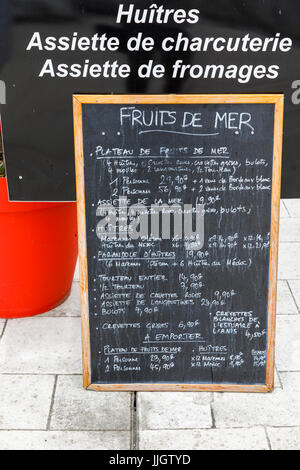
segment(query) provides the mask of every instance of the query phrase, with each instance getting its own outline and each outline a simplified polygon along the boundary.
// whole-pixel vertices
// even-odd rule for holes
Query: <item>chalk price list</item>
[[[269,252],[270,246],[270,220],[264,220],[265,211],[270,211],[272,162],[261,144],[254,145],[255,117],[249,111],[250,119],[242,126],[240,115],[221,121],[222,126],[202,136],[187,136],[187,128],[168,133],[144,132],[146,127],[141,127],[138,142],[128,145],[133,131],[131,122],[126,128],[125,123],[113,130],[101,131],[102,138],[98,144],[89,147],[89,167],[97,181],[97,189],[89,199],[88,237],[93,237],[93,250],[89,254],[89,295],[91,328],[97,332],[92,346],[97,352],[94,373],[99,382],[111,381],[115,383],[176,382],[222,382],[225,373],[233,381],[251,368],[253,382],[264,382],[266,361],[266,312]],[[169,238],[151,237],[151,209],[162,204],[180,206],[201,204],[204,208],[204,243],[200,250],[188,249],[185,242],[172,234],[172,222]],[[116,209],[117,227],[115,237],[97,236],[97,223],[102,219],[96,216],[96,209],[106,202]],[[130,236],[130,223],[134,222],[129,209],[136,204],[149,211],[149,236],[135,239]],[[120,198],[126,199],[126,212],[120,205]],[[260,285],[264,288],[259,292],[256,285]],[[200,124],[194,116],[193,124]],[[160,130],[168,130],[165,124]],[[227,128],[230,119],[232,128]],[[140,227],[136,222],[137,233]]]

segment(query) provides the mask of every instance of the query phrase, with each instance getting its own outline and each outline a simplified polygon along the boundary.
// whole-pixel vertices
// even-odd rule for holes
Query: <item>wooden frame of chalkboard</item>
[[[283,94],[214,94],[210,95],[180,94],[170,94],[166,95],[73,95],[73,102],[77,196],[79,239],[79,251],[81,302],[83,369],[83,384],[85,388],[97,391],[206,391],[257,392],[265,392],[272,391],[274,384],[274,359],[276,302],[279,224],[280,196],[283,117],[284,98]],[[89,321],[87,253],[85,192],[82,111],[82,104],[182,104],[259,104],[272,103],[275,109],[274,120],[273,153],[271,224],[269,272],[267,339],[266,384],[240,384],[226,383],[222,384],[192,383],[181,383],[177,384],[169,383],[140,383],[104,384],[92,383],[91,373],[90,326]]]

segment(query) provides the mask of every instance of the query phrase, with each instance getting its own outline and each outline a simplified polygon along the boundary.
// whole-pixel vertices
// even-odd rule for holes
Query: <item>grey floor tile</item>
[[[278,371],[300,371],[300,315],[290,315],[288,316],[278,316],[276,324],[276,363]]]
[[[217,429],[195,430],[169,430],[141,431],[139,439],[141,450],[268,450],[268,445],[266,435],[263,427],[254,427],[246,429]]]
[[[292,402],[293,405],[294,401],[294,400],[300,402],[299,398],[300,382],[300,372],[296,371],[291,371],[293,372],[279,372],[280,377],[283,384],[283,388],[287,393],[291,392],[295,392],[294,399]]]
[[[34,317],[32,318],[9,320],[6,329],[4,336],[0,343],[0,372],[15,373],[34,373],[57,374],[82,373],[81,358],[81,343],[80,318],[52,318]]]
[[[281,384],[279,376],[279,374],[276,369],[275,367],[274,374],[274,388],[281,388]]]
[[[79,281],[79,261],[77,261],[77,262],[74,274],[74,281]]]
[[[278,279],[286,279],[284,280],[293,279],[300,279],[300,268],[299,270],[300,262],[300,242],[287,242],[285,243],[279,243],[279,254],[278,275]]]
[[[213,407],[216,426],[218,428],[234,428],[258,426],[300,426],[300,400],[298,399],[300,392],[300,372],[292,372],[288,373],[279,373],[283,384],[283,389],[277,388],[271,393],[222,393],[215,394]]]
[[[296,305],[292,294],[287,281],[279,280],[277,286],[277,314],[297,314],[298,310]]]
[[[1,336],[2,335],[6,320],[4,319],[0,319],[0,338]]]
[[[162,429],[183,429],[208,428],[212,426],[212,422],[210,404],[212,395],[209,393],[185,392],[142,392],[138,394],[138,402],[139,424],[141,430]]]
[[[298,311],[300,311],[300,280],[290,280],[292,281],[288,281],[288,283],[292,292],[294,298],[297,305]]]
[[[300,198],[296,199],[284,199],[284,203],[291,217],[300,217]]]
[[[50,430],[130,430],[130,423],[131,396],[129,392],[94,392],[83,389],[81,376],[59,376],[58,379],[50,426]]]
[[[20,375],[0,375],[0,429],[46,429],[54,383],[54,377],[44,375],[40,376]]]
[[[300,240],[300,217],[298,218],[293,218],[289,217],[291,218],[284,218],[280,220],[279,241],[282,242],[299,242]]]
[[[267,431],[271,445],[272,450],[300,450],[300,427],[267,427]]]
[[[70,295],[66,301],[62,304],[56,308],[40,316],[43,317],[73,317],[80,316],[80,286],[79,282],[74,281],[72,287]]]
[[[284,200],[281,200],[280,203],[280,218],[283,218],[290,217],[290,216],[285,206]]]
[[[111,432],[97,432],[93,431],[89,432],[73,431],[0,431],[0,450],[128,450],[130,447],[130,433],[125,431]]]

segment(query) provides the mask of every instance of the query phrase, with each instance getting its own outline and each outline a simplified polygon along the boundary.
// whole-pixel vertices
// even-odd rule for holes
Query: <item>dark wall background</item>
[[[300,117],[300,105],[292,104],[292,83],[300,78],[300,20],[300,1],[293,0],[188,0],[184,2],[175,0],[156,2],[168,8],[197,8],[201,11],[200,21],[196,24],[130,25],[114,23],[120,0],[0,0],[0,80],[5,81],[7,88],[7,104],[1,106],[6,162],[11,200],[75,200],[72,101],[72,93],[278,93],[285,93],[285,116],[282,191],[282,197],[300,197],[299,179]],[[292,51],[288,53],[235,53],[229,54],[187,53],[164,54],[158,51],[128,54],[123,46],[116,52],[44,52],[36,51],[26,52],[27,45],[35,30],[46,36],[72,35],[75,30],[81,35],[90,36],[97,32],[118,36],[124,46],[127,38],[140,31],[158,38],[175,35],[180,31],[189,36],[242,36],[247,33],[267,37],[279,32],[294,39]],[[248,84],[240,84],[237,80],[203,79],[175,79],[167,78],[143,80],[132,77],[128,79],[37,78],[47,57],[58,63],[81,63],[87,58],[96,63],[102,63],[108,59],[130,64],[133,69],[152,58],[166,67],[170,72],[172,63],[177,59],[183,59],[184,63],[214,64],[280,64],[280,75],[277,80],[253,79]],[[123,1],[124,4],[134,3],[139,8],[148,8],[154,1],[138,0]]]

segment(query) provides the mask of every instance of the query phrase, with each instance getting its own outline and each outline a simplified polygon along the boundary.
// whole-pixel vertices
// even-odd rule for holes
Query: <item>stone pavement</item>
[[[276,374],[275,389],[272,394],[206,393],[188,392],[149,392],[133,394],[125,392],[99,393],[83,390],[81,376],[80,310],[78,272],[76,272],[71,296],[64,304],[46,314],[26,319],[0,320],[0,449],[107,449],[111,450],[148,449],[182,450],[203,449],[300,449],[300,200],[283,200],[281,207],[281,213],[276,352]]]

